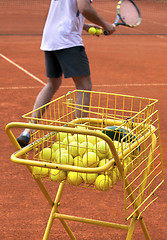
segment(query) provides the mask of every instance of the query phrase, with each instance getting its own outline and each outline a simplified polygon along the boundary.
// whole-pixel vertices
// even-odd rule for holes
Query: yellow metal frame
[[[68,102],[68,108],[72,109],[72,112],[66,112],[67,120],[69,117],[70,122],[65,122],[62,115],[60,114],[58,119],[49,119],[50,113],[44,118],[36,119],[33,117],[28,117],[28,120],[35,120],[37,124],[29,123],[18,123],[20,122],[9,123],[6,127],[6,132],[17,151],[11,156],[11,160],[16,163],[26,165],[32,175],[32,167],[35,166],[43,167],[51,169],[58,169],[66,171],[71,171],[83,173],[100,173],[105,172],[110,169],[113,165],[115,163],[120,174],[123,184],[125,203],[125,212],[126,220],[131,219],[130,223],[126,225],[86,218],[63,214],[59,212],[58,208],[66,181],[62,181],[59,185],[55,200],[52,199],[40,179],[34,179],[38,185],[41,191],[47,200],[52,209],[50,215],[46,229],[43,238],[44,240],[48,239],[49,235],[54,219],[59,219],[71,239],[76,239],[66,221],[68,220],[103,226],[127,231],[127,240],[131,240],[135,227],[136,220],[139,222],[146,239],[151,239],[145,224],[142,214],[149,205],[155,201],[155,199],[151,200],[143,209],[140,208],[148,201],[164,180],[162,159],[161,154],[161,146],[160,142],[157,145],[157,141],[160,141],[159,133],[159,124],[157,128],[153,124],[158,122],[158,117],[156,117],[156,122],[152,121],[153,117],[158,116],[158,111],[154,111],[154,106],[157,100],[149,100],[150,105],[142,109],[134,114],[130,114],[131,119],[134,119],[133,123],[129,120],[120,119],[120,114],[113,116],[109,113],[107,116],[108,108],[104,115],[98,111],[92,113],[98,118],[92,118],[88,110],[89,118],[75,118],[72,116],[74,111],[77,107],[73,102],[75,102],[75,97],[72,101]],[[31,155],[29,160],[29,153],[33,151],[47,141],[51,142],[56,132],[63,132],[73,134],[83,134],[87,136],[94,136],[102,139],[107,143],[112,153],[112,159],[102,167],[91,168],[72,166],[74,165],[65,165],[51,162],[37,161]],[[123,137],[120,143],[121,145],[121,152],[118,153],[116,148],[110,137],[100,131],[93,131],[92,126],[101,130],[106,126],[112,126],[114,125],[126,127],[133,124],[133,133],[135,132],[136,139],[127,145],[127,146],[124,150],[122,146],[125,137]],[[26,128],[33,129],[36,133],[44,132],[25,148],[21,148],[16,139],[13,133],[14,128]],[[124,159],[138,148],[142,148],[134,160],[134,162],[138,161],[139,163],[133,167],[129,173],[126,172],[126,168],[124,164]],[[156,180],[161,175],[161,179],[150,192],[147,197],[144,198],[145,190],[150,187],[150,183]],[[87,129],[74,128],[75,126],[84,124],[89,123],[91,127]],[[158,164],[152,169],[152,167],[159,156]],[[62,97],[66,99],[74,93],[70,93]],[[117,98],[120,96],[124,98],[127,96],[113,94],[113,96]],[[45,106],[47,110],[53,102],[52,102]],[[142,161],[147,166],[141,168]],[[126,138],[131,135],[132,131],[130,131],[126,136]],[[128,215],[127,212],[128,208],[132,209]],[[30,116],[33,112],[25,115],[24,117]],[[100,96],[104,94],[106,97],[106,93],[99,93]],[[136,196],[136,187],[139,193]],[[131,107],[129,112],[131,113],[133,109]],[[136,168],[138,172],[136,176],[135,174]],[[150,181],[150,176],[154,175],[154,176]],[[134,183],[137,181],[137,188]],[[153,108],[150,112],[150,106]],[[103,117],[106,113],[107,117]],[[159,154],[155,154],[156,150]],[[66,127],[63,126],[67,123]]]

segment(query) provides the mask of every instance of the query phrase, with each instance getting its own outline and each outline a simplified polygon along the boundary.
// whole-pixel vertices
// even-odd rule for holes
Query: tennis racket
[[[134,28],[132,27],[137,27],[141,22],[141,15],[139,10],[136,4],[131,0],[120,0],[117,5],[117,16],[115,22],[113,24],[114,27],[121,25],[124,26]],[[110,34],[106,31],[104,31],[104,34],[106,35]]]

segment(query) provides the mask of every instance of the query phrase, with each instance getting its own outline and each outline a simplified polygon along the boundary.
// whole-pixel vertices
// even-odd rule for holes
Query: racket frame
[[[132,28],[136,27],[140,25],[141,21],[142,20],[140,11],[136,4],[131,0],[127,0],[130,2],[134,5],[138,13],[139,19],[138,17],[138,22],[134,25],[125,24],[127,23],[125,22],[124,21],[121,17],[120,12],[121,4],[122,4],[124,0],[120,0],[117,4],[117,9],[116,7],[117,13],[117,15],[114,23],[112,24],[114,28],[117,26],[121,25],[124,26]],[[104,35],[108,35],[110,34],[106,31],[104,31]],[[118,21],[121,20],[121,22]]]
[[[120,0],[117,5],[117,14],[116,21],[115,19],[114,25],[117,26],[121,25],[133,28],[134,27],[138,27],[136,26],[140,25],[141,21],[141,14],[139,9],[135,3],[131,0],[125,0],[130,2],[133,4],[137,11],[139,18],[138,16],[138,20],[136,24],[135,25],[131,25],[127,24],[126,23],[121,17],[120,12],[121,5],[124,1],[124,0]],[[121,22],[119,22],[119,20],[120,18]]]

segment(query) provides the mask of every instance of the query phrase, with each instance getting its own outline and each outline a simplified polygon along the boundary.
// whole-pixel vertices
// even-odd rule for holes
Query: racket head
[[[120,0],[117,5],[117,17],[114,23],[116,25],[114,26],[123,25],[129,27],[137,27],[141,22],[141,14],[139,9],[135,3],[131,0]],[[118,21],[121,20],[121,22]]]

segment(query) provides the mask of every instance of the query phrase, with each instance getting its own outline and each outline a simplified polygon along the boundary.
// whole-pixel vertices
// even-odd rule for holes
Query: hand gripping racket
[[[117,5],[117,16],[115,22],[113,24],[114,27],[121,25],[124,26],[134,28],[132,27],[137,27],[141,22],[141,15],[139,10],[136,4],[131,0],[120,0]],[[110,34],[106,31],[104,31],[104,34],[106,35]]]

